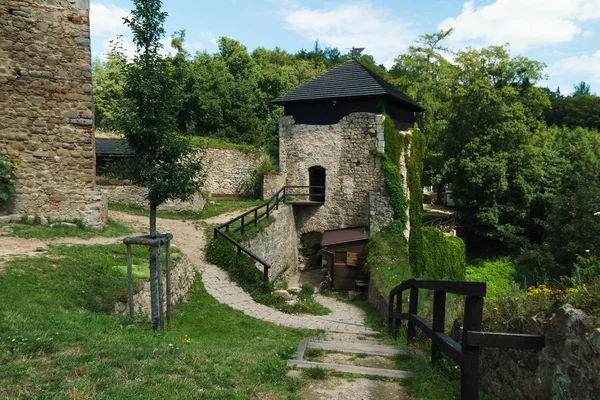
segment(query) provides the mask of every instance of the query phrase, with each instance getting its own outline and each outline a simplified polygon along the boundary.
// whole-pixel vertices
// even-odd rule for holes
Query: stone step
[[[406,349],[398,346],[381,345],[368,343],[353,342],[331,341],[309,340],[306,344],[306,348],[322,349],[328,351],[336,351],[346,353],[363,353],[371,355],[392,356],[401,353],[406,353]]]
[[[381,376],[396,378],[405,378],[417,376],[417,373],[407,371],[384,369],[347,365],[322,363],[318,362],[313,362],[301,360],[288,360],[287,366],[301,368],[313,368],[317,367],[340,372],[351,373],[360,375]]]

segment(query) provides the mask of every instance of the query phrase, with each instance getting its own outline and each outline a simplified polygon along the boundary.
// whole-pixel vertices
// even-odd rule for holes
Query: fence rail
[[[415,340],[417,327],[432,340],[432,349],[431,360],[434,365],[440,360],[443,353],[459,365],[461,369],[461,400],[475,400],[479,398],[478,377],[480,347],[489,347],[541,350],[545,345],[545,340],[543,336],[482,332],[483,299],[486,294],[486,282],[441,281],[412,279],[402,283],[390,291],[389,302],[388,324],[393,336],[397,336],[403,319],[408,321],[407,334],[407,342],[411,343]],[[446,306],[446,293],[452,293],[466,296],[464,309],[462,345],[444,333]],[[434,290],[433,317],[432,324],[418,314],[419,289]],[[402,295],[405,290],[410,290],[409,305],[408,313],[402,313]]]
[[[280,203],[288,203],[287,198],[291,196],[296,196],[323,197],[322,203],[325,199],[325,194],[314,193],[310,193],[311,189],[325,190],[325,186],[284,186],[278,191],[268,200],[264,203],[214,228],[214,238],[221,236],[227,240],[236,247],[238,254],[244,253],[263,266],[263,279],[266,284],[269,280],[268,272],[271,267],[267,261],[256,255],[244,246],[235,240],[229,233],[232,232],[240,232],[243,236],[249,226],[257,226],[261,219],[268,218],[273,209],[277,210]],[[289,193],[288,189],[307,189],[309,193]],[[231,227],[239,221],[239,226]]]

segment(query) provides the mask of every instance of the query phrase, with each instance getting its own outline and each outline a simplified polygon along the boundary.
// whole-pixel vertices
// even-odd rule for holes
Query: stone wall
[[[18,178],[16,194],[9,210],[2,210],[4,214],[38,215],[58,219],[83,218],[88,224],[97,226],[106,222],[105,202],[95,185],[95,154],[92,115],[93,103],[88,0],[9,1],[3,0],[0,4],[0,151],[21,162],[17,174]]]
[[[369,210],[369,225],[370,233],[373,234],[378,232],[393,222],[394,214],[388,197],[381,193],[377,192],[368,192]]]
[[[204,189],[214,196],[223,195],[238,195],[243,180],[251,177],[253,173],[264,161],[268,159],[266,155],[257,153],[229,148],[207,148],[203,150],[205,171],[207,174]]]
[[[534,318],[523,322],[521,333],[544,335],[546,339],[546,347],[540,351],[525,351],[497,349],[482,349],[480,361],[480,382],[483,389],[499,399],[531,400],[538,399],[577,400],[591,400],[600,399],[600,323],[582,311],[566,305],[558,310],[551,319],[546,320]]]
[[[291,206],[284,206],[280,205],[279,210],[273,211],[270,215],[270,222],[263,231],[243,242],[244,245],[255,254],[268,262],[271,266],[269,273],[269,280],[287,272],[294,273],[298,267],[298,251],[294,221],[293,210]],[[257,265],[260,270],[263,270],[262,265]]]
[[[371,304],[379,313],[385,322],[386,324],[388,319],[389,307],[389,299],[378,291],[373,280],[370,278],[368,289],[368,299]]]
[[[263,200],[268,200],[278,192],[286,183],[286,179],[285,175],[280,173],[274,174],[268,174],[264,175],[263,179],[262,192],[262,196]]]
[[[283,117],[280,121],[280,171],[286,175],[286,185],[309,185],[308,169],[313,166],[320,166],[326,169],[326,183],[325,204],[317,207],[295,207],[296,226],[299,234],[313,231],[320,232],[327,230],[355,226],[369,226],[371,211],[368,197],[369,191],[385,195],[385,187],[379,158],[373,153],[384,146],[382,142],[384,116],[367,113],[355,113],[343,118],[338,124],[328,126],[295,124],[292,116]]]
[[[185,299],[195,279],[196,270],[193,265],[183,254],[180,259],[173,263],[173,267],[171,271],[171,282],[172,304],[176,304]],[[140,288],[134,295],[134,309],[136,314],[141,313],[151,318],[151,302],[150,279],[140,279]],[[128,315],[129,309],[127,302],[119,302],[115,304],[114,313],[118,315]],[[163,274],[163,293],[165,301],[164,310],[166,319],[166,276]]]
[[[143,187],[134,185],[104,185],[101,187],[105,189],[107,198],[109,203],[126,204],[146,208],[150,208],[146,197],[147,193],[147,189]],[[171,211],[203,211],[205,204],[205,200],[198,192],[191,201],[182,202],[177,200],[173,201],[168,201],[160,205],[156,210]]]

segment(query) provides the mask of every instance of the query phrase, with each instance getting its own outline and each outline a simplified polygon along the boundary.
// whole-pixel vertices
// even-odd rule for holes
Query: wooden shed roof
[[[353,228],[349,228],[333,230],[325,231],[322,237],[321,246],[326,246],[336,244],[346,243],[364,240],[368,239],[367,227],[355,227]]]
[[[404,107],[417,112],[424,111],[423,107],[408,96],[397,89],[375,73],[371,71],[355,60],[349,60],[277,98],[270,102],[281,105],[292,102],[306,102],[331,99],[375,97],[385,97],[392,101],[399,103]]]

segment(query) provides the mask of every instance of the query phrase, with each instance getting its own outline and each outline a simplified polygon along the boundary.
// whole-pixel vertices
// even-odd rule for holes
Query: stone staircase
[[[407,352],[406,348],[397,346],[386,345],[370,336],[361,336],[342,334],[329,333],[320,337],[303,339],[299,344],[297,352],[297,359],[287,361],[288,366],[302,369],[307,368],[321,368],[345,373],[396,378],[405,378],[415,376],[416,373],[397,369],[393,357]]]

